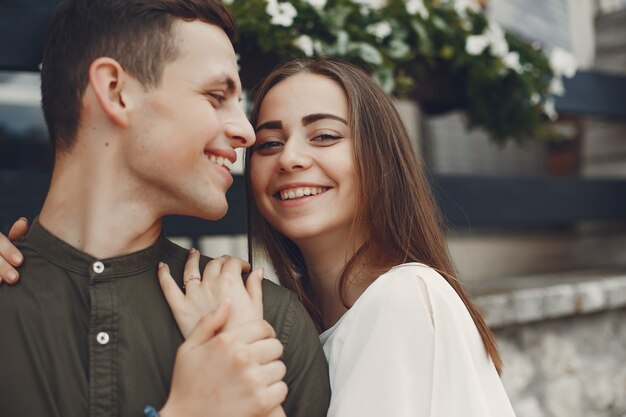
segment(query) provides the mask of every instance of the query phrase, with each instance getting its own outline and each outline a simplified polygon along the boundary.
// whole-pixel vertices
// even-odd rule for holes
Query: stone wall
[[[497,337],[505,366],[502,378],[518,417],[626,417],[626,308],[593,314],[521,325],[497,330]]]
[[[487,323],[494,329],[504,364],[502,379],[518,417],[626,417],[626,271],[605,270],[557,274],[480,282],[471,287],[476,303],[483,312]]]

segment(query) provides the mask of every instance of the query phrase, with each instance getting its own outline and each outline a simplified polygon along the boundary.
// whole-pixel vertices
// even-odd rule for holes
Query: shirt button
[[[98,343],[102,345],[106,345],[110,340],[110,337],[108,333],[106,332],[99,332],[97,335],[96,339]]]
[[[99,261],[98,261],[94,263],[92,267],[94,272],[98,274],[102,273],[103,272],[105,268],[103,263]]]

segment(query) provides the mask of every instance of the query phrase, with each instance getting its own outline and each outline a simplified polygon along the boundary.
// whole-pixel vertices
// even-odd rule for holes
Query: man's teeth
[[[288,200],[301,198],[305,196],[311,196],[320,194],[328,189],[324,187],[303,187],[301,188],[297,188],[286,190],[281,191],[279,194],[281,200]]]
[[[218,165],[223,166],[229,170],[230,171],[232,167],[232,165],[231,161],[223,157],[214,155],[215,154],[208,154],[208,159],[212,162]]]

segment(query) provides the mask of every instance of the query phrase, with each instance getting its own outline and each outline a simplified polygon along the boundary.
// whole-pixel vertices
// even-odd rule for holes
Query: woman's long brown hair
[[[379,88],[367,74],[353,65],[334,59],[315,58],[289,61],[273,71],[260,86],[251,114],[251,123],[256,126],[262,101],[271,88],[283,80],[300,73],[310,73],[324,76],[338,83],[344,91],[348,100],[350,132],[353,139],[358,192],[356,212],[354,222],[355,230],[365,231],[367,240],[348,261],[342,271],[339,282],[339,297],[347,308],[346,291],[356,267],[366,261],[370,267],[390,267],[407,262],[419,262],[431,267],[441,274],[462,299],[480,334],[487,353],[500,372],[501,361],[493,335],[458,279],[446,245],[441,220],[425,174],[423,164],[412,148],[408,133],[390,97]],[[250,159],[253,151],[249,149],[246,155],[245,174],[247,187],[249,251],[251,261],[254,251],[260,251],[270,260],[282,285],[295,292],[310,314],[320,331],[324,328],[317,296],[311,284],[302,253],[294,243],[271,226],[261,215],[252,195],[250,179]]]

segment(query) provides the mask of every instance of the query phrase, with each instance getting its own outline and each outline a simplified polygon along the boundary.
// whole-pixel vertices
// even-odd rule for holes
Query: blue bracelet
[[[158,412],[155,408],[149,405],[147,405],[144,409],[144,415],[147,417],[159,417],[159,413]]]

